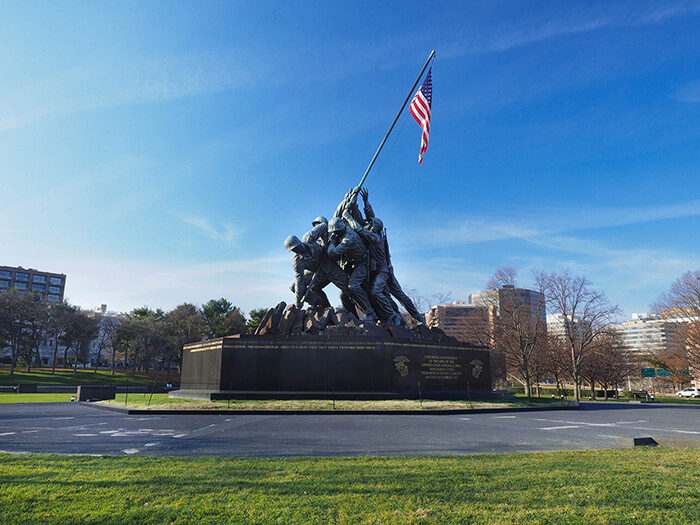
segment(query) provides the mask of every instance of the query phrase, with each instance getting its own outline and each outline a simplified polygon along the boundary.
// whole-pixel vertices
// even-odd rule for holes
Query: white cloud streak
[[[244,232],[227,223],[222,224],[220,229],[212,225],[209,221],[202,217],[179,215],[175,215],[178,219],[191,226],[199,233],[217,242],[234,243],[239,236]]]
[[[462,38],[441,50],[440,56],[444,58],[457,58],[462,56],[490,54],[503,52],[562,36],[592,32],[597,30],[650,25],[661,23],[671,19],[700,13],[700,4],[690,4],[658,7],[645,11],[635,5],[633,9],[628,11],[607,9],[604,13],[580,14],[575,22],[556,20],[547,22],[524,30],[506,27],[490,28],[487,34],[480,34],[470,38]]]
[[[87,65],[83,68],[66,71],[58,76],[36,80],[30,85],[20,85],[0,98],[0,132],[20,128],[41,120],[74,113],[85,112],[126,105],[166,101],[221,92],[244,87],[266,86],[297,82],[313,68],[315,82],[333,82],[359,73],[395,67],[383,57],[412,55],[419,34],[389,37],[370,46],[362,42],[350,42],[320,51],[316,48],[284,53],[278,50],[235,48],[205,50],[183,54],[100,64]],[[442,45],[439,54],[444,59],[503,52],[561,36],[626,26],[639,26],[660,23],[673,18],[700,13],[700,5],[693,3],[652,9],[645,11],[635,6],[634,10],[577,15],[577,22],[555,20],[533,25],[532,29],[523,30],[519,27],[489,27],[478,34],[467,37],[458,37]]]
[[[456,220],[446,224],[433,224],[418,230],[411,235],[403,234],[403,238],[411,239],[412,244],[417,237],[418,244],[428,248],[443,248],[516,238],[530,240],[545,236],[583,230],[600,229],[674,219],[700,216],[700,200],[676,204],[628,208],[603,208],[580,210],[571,209],[551,210],[544,209],[521,212],[520,216],[516,216],[506,219],[487,217]]]

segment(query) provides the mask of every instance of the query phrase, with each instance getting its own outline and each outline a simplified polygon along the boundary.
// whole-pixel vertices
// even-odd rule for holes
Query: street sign
[[[656,375],[660,377],[669,377],[671,372],[665,369],[657,369],[656,371]]]
[[[655,369],[653,368],[641,368],[641,373],[642,377],[654,377],[656,376]]]

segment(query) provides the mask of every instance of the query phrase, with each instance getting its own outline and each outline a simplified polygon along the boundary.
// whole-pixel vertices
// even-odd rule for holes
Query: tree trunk
[[[58,350],[58,338],[56,338],[53,355],[52,371],[52,375],[55,375],[56,369],[56,362]]]
[[[10,376],[14,375],[16,364],[17,355],[15,345],[14,347],[14,343],[11,347],[11,365]]]

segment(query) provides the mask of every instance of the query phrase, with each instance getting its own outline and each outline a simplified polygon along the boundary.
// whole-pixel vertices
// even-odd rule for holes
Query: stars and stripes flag
[[[419,163],[422,164],[423,157],[427,149],[430,129],[432,97],[432,69],[431,67],[421,87],[416,93],[410,105],[410,111],[416,121],[418,122],[422,129],[421,146],[419,156]]]

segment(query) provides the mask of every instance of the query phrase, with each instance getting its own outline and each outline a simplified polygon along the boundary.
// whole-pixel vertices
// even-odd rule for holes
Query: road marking
[[[579,425],[567,425],[563,426],[547,427],[539,428],[539,430],[547,430],[545,431],[553,430],[572,429],[577,428],[581,428],[581,426]]]
[[[128,455],[132,455],[137,453],[141,451],[138,449],[125,449],[121,451]]]
[[[100,434],[111,434],[119,432],[118,430],[110,430],[106,431],[100,431]]]
[[[684,434],[693,434],[695,435],[700,434],[700,431],[694,431],[678,429],[666,428],[659,428],[637,427],[627,427],[636,430],[652,431],[661,432],[672,432]]]
[[[99,435],[95,433],[94,433],[75,433],[74,436],[81,437],[94,437]]]
[[[74,417],[56,417],[51,419],[55,420],[72,420],[76,418]]]
[[[623,438],[622,436],[608,435],[604,435],[602,434],[597,437],[604,438],[620,439],[624,439]]]
[[[211,424],[204,427],[199,428],[191,431],[192,433],[197,432],[208,429],[209,428],[216,426],[215,424]]]
[[[176,438],[181,438],[187,436],[186,432],[181,434],[177,434],[172,437]]]
[[[22,431],[22,433],[37,433],[40,431],[38,430],[25,430],[27,431]]]
[[[0,433],[0,436],[13,435],[17,433],[15,432],[7,432],[3,433]]]
[[[462,420],[467,421],[471,420],[471,418],[467,417],[460,417],[462,418],[458,418]]]
[[[509,415],[505,416],[492,416],[492,418],[497,419],[504,419],[508,418],[509,419],[515,418],[517,417],[512,415]]]
[[[156,442],[153,442],[147,443],[143,446],[148,447],[156,446],[162,444],[161,440]]]

